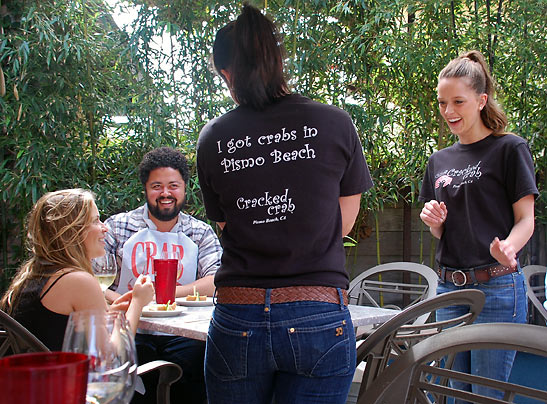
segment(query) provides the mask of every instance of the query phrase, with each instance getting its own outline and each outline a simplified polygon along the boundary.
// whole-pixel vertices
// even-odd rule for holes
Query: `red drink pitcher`
[[[85,354],[69,352],[41,352],[35,353],[19,354],[5,357],[0,360],[0,403],[21,404],[85,404],[88,378],[89,358]]]
[[[156,299],[156,303],[160,304],[171,303],[175,301],[176,286],[178,263],[178,259],[154,259],[155,287]]]

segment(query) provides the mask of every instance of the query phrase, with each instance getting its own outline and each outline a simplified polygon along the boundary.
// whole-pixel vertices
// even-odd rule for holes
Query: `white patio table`
[[[152,330],[199,340],[206,341],[210,320],[214,306],[194,307],[179,306],[182,310],[181,314],[173,317],[141,317],[139,324],[140,329]],[[354,327],[376,324],[382,324],[400,312],[400,311],[366,306],[348,305]]]

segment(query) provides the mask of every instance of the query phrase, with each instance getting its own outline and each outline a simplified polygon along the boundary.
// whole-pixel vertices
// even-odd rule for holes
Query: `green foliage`
[[[135,169],[143,154],[155,146],[166,144],[177,145],[170,119],[172,107],[165,102],[156,82],[147,75],[127,37],[116,28],[102,0],[10,3],[9,13],[3,16],[0,61],[7,90],[0,99],[0,204],[2,223],[2,266],[10,272],[21,257],[21,249],[15,245],[26,215],[35,201],[45,192],[63,188],[80,187],[91,189],[98,195],[98,205],[104,215],[137,206],[142,191],[135,174]],[[129,115],[129,124],[116,128],[111,119],[116,115]],[[8,256],[9,250],[16,256]]]
[[[203,124],[234,106],[219,77],[212,74],[208,61],[216,30],[235,17],[240,11],[240,3],[226,0],[131,0],[140,10],[129,34],[119,30],[108,14],[110,10],[101,0],[28,1],[7,3],[8,14],[2,14],[2,35],[0,39],[0,63],[5,81],[5,94],[0,93],[0,206],[2,218],[2,251],[8,251],[7,240],[20,233],[22,220],[34,202],[46,191],[77,186],[94,189],[103,216],[138,206],[144,197],[135,170],[143,154],[155,146],[168,145],[184,149],[193,164],[196,139]],[[435,89],[437,74],[449,60],[465,50],[475,48],[486,54],[500,89],[498,97],[509,116],[510,128],[529,141],[536,164],[541,195],[537,202],[537,221],[547,223],[546,134],[546,32],[544,25],[547,8],[545,0],[516,0],[511,2],[407,0],[269,0],[251,2],[264,9],[279,25],[287,51],[286,67],[293,89],[314,99],[342,107],[352,115],[359,132],[376,187],[362,198],[363,211],[375,211],[402,201],[415,202],[428,156],[435,150],[455,142],[438,114]],[[204,216],[194,165],[187,189],[189,213]],[[21,257],[21,248],[16,244],[8,246],[16,257],[3,256],[3,268]],[[114,124],[113,116],[126,115],[128,123]],[[358,239],[359,228],[352,237]]]

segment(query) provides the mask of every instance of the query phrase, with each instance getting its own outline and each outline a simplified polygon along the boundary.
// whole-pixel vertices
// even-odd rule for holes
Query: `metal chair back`
[[[0,310],[0,358],[8,355],[32,352],[50,351],[44,344],[22,325],[2,310]]]
[[[403,309],[418,302],[435,296],[438,280],[438,276],[435,271],[426,265],[409,262],[394,262],[375,266],[363,272],[351,281],[348,292],[350,304],[354,304],[396,309]],[[425,323],[429,316],[425,314],[415,320],[415,323]]]
[[[357,363],[365,362],[358,398],[367,394],[367,390],[392,362],[413,346],[425,339],[451,328],[459,327],[473,323],[484,306],[485,296],[483,292],[475,289],[469,289],[445,293],[418,303],[409,307],[382,325],[370,335],[357,347]],[[430,322],[423,324],[414,324],[415,319],[425,314],[429,315],[434,314],[437,310],[452,306],[463,306],[468,309],[466,313],[448,320]]]
[[[546,323],[547,321],[547,310],[543,304],[546,300],[546,288],[545,279],[547,271],[547,267],[539,265],[529,265],[522,268],[526,283],[527,289],[527,294],[528,298],[535,308],[541,315]]]
[[[523,398],[534,399],[538,402],[547,402],[547,385],[541,389],[533,388],[514,383],[506,382],[455,371],[450,368],[454,357],[458,352],[480,350],[514,350],[547,357],[547,340],[545,336],[545,327],[526,324],[502,323],[487,323],[483,324],[474,324],[445,331],[415,345],[403,354],[386,369],[357,403],[362,404],[391,404],[395,403],[408,404],[427,404],[445,402],[449,398],[474,403],[510,403],[521,402]],[[473,385],[487,386],[503,392],[503,399],[494,399],[442,383],[448,379],[464,382]]]

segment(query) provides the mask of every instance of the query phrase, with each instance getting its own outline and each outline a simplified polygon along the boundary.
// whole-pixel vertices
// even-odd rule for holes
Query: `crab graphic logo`
[[[452,178],[447,175],[443,175],[437,179],[435,183],[435,188],[439,188],[442,182],[443,186],[444,187],[445,187],[451,184],[452,180]]]

